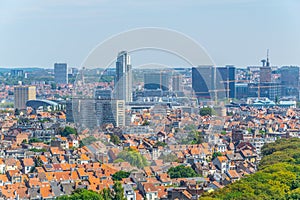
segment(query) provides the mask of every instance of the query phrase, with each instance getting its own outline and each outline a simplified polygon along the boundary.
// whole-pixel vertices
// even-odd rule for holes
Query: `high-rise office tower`
[[[65,63],[55,63],[54,66],[54,70],[55,82],[58,84],[68,84],[68,71],[67,64]]]
[[[36,98],[36,87],[34,86],[17,86],[15,87],[14,88],[14,108],[21,109],[26,109],[26,102],[29,100],[35,100]]]
[[[126,102],[131,102],[132,100],[132,67],[130,63],[130,57],[127,52],[128,51],[121,51],[118,55],[116,65],[115,90],[114,89],[115,94],[115,98],[119,100],[123,100]]]
[[[95,91],[96,105],[96,109],[97,125],[100,126],[105,125],[103,124],[108,124],[112,123],[115,127],[125,126],[125,101],[123,100],[117,100],[110,98],[112,97],[111,93],[112,94],[111,90],[97,90]]]
[[[280,68],[280,80],[282,85],[298,87],[299,85],[299,67],[295,66],[284,66]]]
[[[182,91],[182,75],[178,74],[176,74],[172,76],[172,91]]]
[[[74,119],[78,126],[80,126],[83,128],[87,128],[92,129],[96,127],[97,125],[96,115],[95,104],[95,99],[93,98],[73,98],[72,101],[72,112]]]
[[[71,75],[74,77],[76,77],[79,71],[79,69],[74,67],[72,68],[71,69]]]
[[[163,91],[168,91],[169,89],[169,75],[165,72],[152,72],[148,73],[145,73],[144,76],[144,89],[149,90],[155,90],[160,89]]]
[[[260,69],[260,83],[270,83],[272,80],[272,71],[269,60],[269,51],[267,51],[267,60],[261,60],[262,64],[262,67]]]
[[[285,96],[295,96],[298,100],[299,98],[299,67],[295,66],[285,66],[280,68],[280,80],[282,87],[282,95]]]
[[[234,66],[230,65],[226,65],[225,67],[217,67],[218,73],[219,71],[220,80],[217,82],[222,83],[223,83],[223,86],[226,93],[226,97],[229,98],[235,98],[235,71],[236,71]]]
[[[272,81],[272,70],[270,66],[263,66],[265,67],[261,67],[260,70],[260,83],[268,83]]]
[[[213,67],[211,66],[199,66],[197,67],[193,67],[192,70],[192,87],[196,97],[199,98],[204,98],[208,99],[212,97],[210,97],[210,91],[208,91],[213,89]]]
[[[212,98],[211,95],[215,95],[215,98],[235,98],[235,67],[230,65],[223,67],[204,66],[192,67],[192,87],[197,98]]]
[[[69,122],[73,123],[74,122],[73,111],[73,107],[72,100],[67,100],[66,103],[66,121]]]

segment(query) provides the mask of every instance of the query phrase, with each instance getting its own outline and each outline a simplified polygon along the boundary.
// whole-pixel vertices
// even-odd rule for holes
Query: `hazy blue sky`
[[[186,0],[182,1],[176,0],[127,0],[121,1],[109,0],[0,0],[0,66],[8,67],[13,66],[37,66],[52,67],[54,62],[66,62],[71,66],[79,66],[83,60],[96,45],[110,36],[126,30],[141,27],[163,27],[173,29],[184,33],[193,38],[204,46],[217,65],[233,64],[240,67],[260,64],[259,61],[266,55],[266,49],[270,48],[271,64],[276,65],[300,65],[300,0]]]

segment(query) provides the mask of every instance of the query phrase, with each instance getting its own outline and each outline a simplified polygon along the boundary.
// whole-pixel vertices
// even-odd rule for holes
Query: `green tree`
[[[74,128],[67,126],[60,132],[60,134],[61,136],[66,137],[71,134],[77,135],[77,130]]]
[[[150,122],[147,120],[145,120],[142,125],[142,126],[146,126],[150,125]]]
[[[170,178],[183,178],[196,177],[199,175],[190,167],[186,167],[183,165],[178,165],[180,166],[172,167],[170,168],[167,173],[169,174]]]
[[[212,160],[213,159],[219,156],[221,156],[223,155],[219,152],[214,152],[212,156]]]
[[[73,191],[71,195],[67,195],[61,196],[56,199],[61,200],[126,200],[124,196],[124,190],[120,182],[116,182],[113,186],[113,190],[112,190],[105,188],[99,193],[90,190],[82,189],[78,189],[74,191]]]
[[[120,144],[120,142],[121,142],[119,137],[117,135],[113,134],[111,134],[111,139],[110,137],[111,142],[115,144],[116,145]]]
[[[112,175],[112,179],[115,181],[120,181],[124,178],[128,178],[130,176],[130,172],[126,172],[121,170]]]
[[[108,188],[104,188],[101,192],[102,197],[106,200],[112,200],[112,196],[113,198],[111,190]]]
[[[114,163],[126,162],[124,159],[118,158],[115,160],[114,159]]]
[[[33,148],[28,151],[30,151],[39,153],[40,152],[44,152],[48,151],[44,148],[41,149]]]
[[[42,142],[42,140],[34,137],[35,138],[30,138],[28,143],[30,144],[33,143],[37,143]]]
[[[165,162],[177,162],[178,161],[178,157],[173,153],[169,153],[171,154],[165,154],[167,155],[161,154],[159,158],[160,159],[161,159]]]
[[[16,116],[20,115],[20,110],[17,108],[16,108],[14,113]]]
[[[199,144],[203,143],[204,137],[202,133],[195,130],[193,130],[189,132],[186,138],[184,138],[179,142],[182,144]]]
[[[89,136],[85,138],[80,141],[79,147],[81,147],[92,144],[92,143],[97,141],[97,139],[93,136]]]
[[[117,181],[118,182],[115,182],[114,186],[113,184],[114,195],[112,199],[115,200],[126,200],[126,198],[124,196],[124,190],[121,183]]]
[[[57,87],[56,83],[51,83],[51,89],[54,90],[57,88]]]
[[[65,195],[57,198],[59,200],[84,200],[88,199],[95,200],[105,200],[102,195],[96,192],[88,190],[82,189],[77,189],[69,196]]]
[[[35,163],[35,167],[42,167],[43,165],[43,163],[41,159],[39,158],[41,157],[37,157],[34,161]]]
[[[165,147],[167,144],[165,142],[161,142],[159,141],[155,143],[154,146],[156,147],[160,146]]]
[[[135,166],[139,168],[142,168],[148,165],[148,163],[145,157],[142,155],[136,150],[130,149],[126,149],[119,153],[120,154],[116,157],[119,159],[122,159],[128,162],[133,166]]]
[[[213,108],[209,107],[204,107],[200,109],[200,115],[203,116],[212,116],[215,112]]]
[[[202,133],[197,131],[193,131],[190,133],[193,137],[193,139],[190,144],[199,144],[203,143],[204,137]]]

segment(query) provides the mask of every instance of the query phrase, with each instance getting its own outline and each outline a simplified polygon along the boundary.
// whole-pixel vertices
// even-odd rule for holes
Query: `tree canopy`
[[[117,135],[113,134],[111,134],[111,139],[110,139],[112,143],[114,143],[116,145],[120,144],[121,140],[120,139]]]
[[[128,178],[130,176],[130,172],[126,172],[121,170],[112,175],[112,179],[115,181],[120,181],[124,178]]]
[[[75,134],[76,136],[77,132],[76,129],[68,126],[66,126],[60,133],[61,136],[66,137],[71,134]]]
[[[200,114],[201,116],[205,116],[209,115],[210,116],[214,114],[215,112],[213,108],[209,107],[204,107],[200,109]]]
[[[180,166],[172,167],[170,168],[167,173],[169,174],[170,178],[182,178],[197,177],[198,175],[191,167],[187,167],[183,165],[178,165]]]
[[[182,139],[181,138],[180,144],[199,144],[203,143],[204,139],[204,135],[200,132],[196,131],[198,130],[193,130],[188,133],[187,132],[187,137]]]
[[[112,190],[106,188],[104,189],[99,193],[89,190],[83,189],[78,189],[74,191],[71,195],[65,195],[57,198],[57,200],[84,200],[88,199],[97,200],[126,200],[124,196],[124,190],[121,183],[119,182],[115,182],[115,183]]]
[[[165,162],[177,162],[178,160],[178,158],[175,153],[171,153],[167,154],[161,154],[159,157],[159,159],[161,159]]]
[[[80,141],[80,145],[79,146],[81,147],[92,144],[94,142],[98,140],[93,136],[89,136],[85,138]]]
[[[128,149],[126,149],[119,153],[117,157],[118,159],[122,159],[128,162],[133,166],[135,166],[139,168],[142,168],[148,165],[148,163],[145,157],[138,152],[137,150],[134,150],[130,148]]]
[[[299,199],[300,195],[300,139],[294,138],[289,139],[282,139],[278,140],[274,143],[266,144],[262,149],[263,157],[259,165],[259,171],[223,188],[224,189],[209,194],[205,194],[201,199],[222,199],[226,200],[233,199],[237,200],[248,199],[258,200],[259,199]]]

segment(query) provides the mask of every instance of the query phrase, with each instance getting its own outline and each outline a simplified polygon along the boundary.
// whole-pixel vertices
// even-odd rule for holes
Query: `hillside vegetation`
[[[290,139],[281,139],[273,143],[265,145],[262,150],[263,156],[259,166],[259,171],[232,184],[231,184],[220,190],[209,194],[206,194],[199,199],[206,200],[218,199],[227,200],[246,200],[250,199],[255,200],[280,199],[285,200],[296,199],[300,199],[300,139],[292,138]]]

